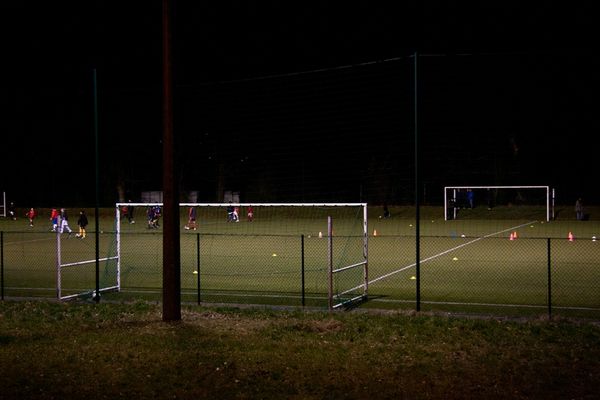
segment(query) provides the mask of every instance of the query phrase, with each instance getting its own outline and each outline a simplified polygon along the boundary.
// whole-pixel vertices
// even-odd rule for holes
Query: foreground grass
[[[569,321],[512,321],[453,318],[429,315],[390,313],[336,313],[184,306],[180,323],[162,322],[160,305],[146,303],[108,304],[33,302],[0,302],[0,399],[156,398],[209,399],[464,399],[471,398],[504,399],[533,398],[537,399],[594,398],[600,393],[600,326]]]

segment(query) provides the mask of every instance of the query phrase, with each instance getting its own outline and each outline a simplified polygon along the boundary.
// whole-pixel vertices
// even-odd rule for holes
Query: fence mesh
[[[548,314],[588,318],[600,318],[600,243],[592,239],[570,240],[566,238],[502,237],[423,236],[420,240],[420,260],[417,273],[414,235],[379,235],[369,237],[369,299],[363,306],[396,309],[415,309],[418,290],[421,310],[513,316]],[[325,237],[294,235],[241,235],[188,233],[181,236],[181,286],[183,302],[201,302],[328,307],[328,249]],[[2,232],[2,292],[5,297],[56,297],[57,289],[56,235],[49,233],[21,232]],[[150,299],[159,301],[162,295],[162,233],[153,231],[122,233],[120,265],[121,292],[105,294],[104,299]],[[94,289],[94,264],[64,268],[63,287],[74,293]],[[94,258],[94,245],[87,239],[63,238],[62,243],[68,251],[62,262]],[[351,269],[342,273],[334,283],[334,294],[339,294],[363,282],[362,270]],[[335,266],[341,266],[360,252],[360,237],[353,237],[335,250]],[[101,263],[101,279],[114,279],[115,261]],[[108,234],[100,243],[102,256],[110,252],[111,241]]]

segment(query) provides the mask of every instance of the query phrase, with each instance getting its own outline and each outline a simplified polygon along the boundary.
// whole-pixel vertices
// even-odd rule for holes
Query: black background
[[[519,2],[454,2],[232,1],[215,2],[175,1],[174,31],[177,157],[182,191],[199,190],[199,201],[220,201],[223,190],[239,190],[245,201],[356,201],[410,203],[414,197],[414,53],[418,54],[418,113],[422,174],[428,202],[439,202],[442,185],[553,185],[565,204],[582,195],[588,204],[598,202],[599,193],[595,179],[596,96],[598,85],[598,55],[593,42],[595,15],[591,5],[545,2],[523,5]],[[97,70],[98,117],[102,202],[107,205],[129,197],[137,201],[142,190],[160,190],[162,180],[161,59],[161,0],[141,1],[5,2],[0,6],[2,46],[1,111],[2,148],[0,189],[22,206],[91,205],[94,201],[95,154],[92,70]]]

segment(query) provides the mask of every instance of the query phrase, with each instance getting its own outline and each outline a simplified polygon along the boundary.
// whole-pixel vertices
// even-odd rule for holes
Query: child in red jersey
[[[57,209],[55,208],[54,207],[51,211],[50,219],[52,223],[52,227],[51,231],[54,232],[56,232],[58,228],[58,220],[59,214]]]
[[[26,216],[29,220],[29,226],[32,227],[34,226],[34,220],[37,215],[37,214],[34,208],[30,208],[30,209],[26,214]]]

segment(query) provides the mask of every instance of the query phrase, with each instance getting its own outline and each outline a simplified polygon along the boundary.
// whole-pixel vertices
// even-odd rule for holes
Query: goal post
[[[333,219],[329,216],[327,219],[327,237],[329,278],[328,299],[329,310],[336,309],[355,302],[365,300],[368,296],[368,231],[366,205],[364,210],[363,251],[362,260],[354,259],[345,260],[337,265],[334,264],[334,238]]]
[[[534,185],[529,186],[507,185],[502,185],[498,186],[448,186],[444,187],[444,214],[445,220],[459,219],[460,209],[470,209],[484,207],[490,210],[500,206],[508,206],[512,207],[527,206],[539,211],[541,217],[547,221],[554,219],[554,204],[555,192],[550,186]]]
[[[288,281],[300,275],[302,269],[296,246],[296,238],[302,238],[303,258],[306,254],[306,269],[311,281],[309,285],[311,292],[326,295],[332,309],[367,296],[368,287],[368,220],[367,203],[211,203],[181,202],[179,216],[182,256],[182,269],[189,270],[181,274],[186,277],[191,270],[203,276],[203,286],[211,289],[220,285],[228,290],[243,290],[282,292],[297,285],[299,281]],[[160,216],[155,223],[151,222],[152,209],[162,209],[163,202],[115,203],[116,235],[116,254],[120,269],[131,267],[121,265],[122,260],[130,259],[127,253],[132,251],[133,237],[144,233],[160,240]],[[199,235],[202,249],[202,270],[185,265],[185,261],[194,258],[188,253],[196,251],[196,245],[191,243],[192,233]],[[128,223],[125,210],[135,209],[135,224]],[[328,230],[328,219],[335,221],[335,228],[330,234]],[[188,219],[192,212],[196,221],[191,225]],[[329,244],[334,237],[335,249]]]
[[[2,197],[0,199],[0,216],[2,217],[6,217],[7,215],[6,195],[6,192],[3,191],[2,193]]]

